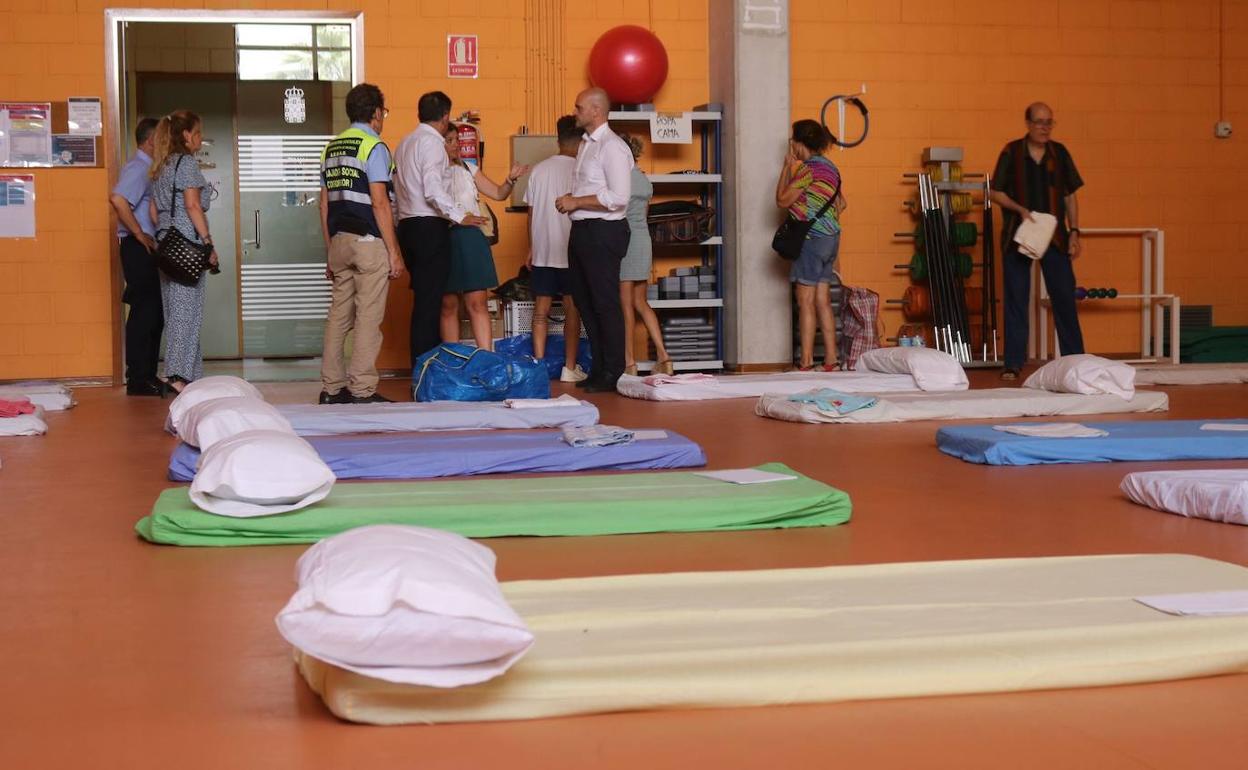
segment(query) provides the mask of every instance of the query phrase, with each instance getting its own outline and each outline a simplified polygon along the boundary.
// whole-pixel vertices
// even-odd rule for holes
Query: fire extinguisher
[[[480,118],[479,113],[474,110],[463,112],[455,122],[457,128],[460,157],[465,163],[479,167],[483,159],[484,149],[479,130],[475,124],[479,122]]]

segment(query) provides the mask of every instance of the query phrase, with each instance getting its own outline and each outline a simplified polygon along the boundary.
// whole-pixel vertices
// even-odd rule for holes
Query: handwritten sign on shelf
[[[689,113],[672,114],[668,113],[655,113],[650,120],[651,142],[655,144],[692,144],[692,121]]]

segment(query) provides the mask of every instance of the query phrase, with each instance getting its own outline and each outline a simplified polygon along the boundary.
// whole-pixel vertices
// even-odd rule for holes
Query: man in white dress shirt
[[[613,391],[625,367],[624,348],[624,324],[619,295],[620,264],[629,244],[629,227],[625,217],[630,191],[630,173],[634,163],[631,150],[607,125],[610,103],[607,94],[600,88],[590,88],[578,94],[574,112],[577,124],[585,133],[574,165],[572,192],[557,199],[556,209],[571,216],[572,224],[569,241],[569,258],[574,298],[590,341],[592,362],[590,378],[576,385],[590,392]]]
[[[417,103],[420,125],[400,142],[396,149],[396,204],[398,219],[398,238],[404,261],[410,274],[413,297],[409,342],[412,366],[420,355],[438,346],[441,341],[439,322],[443,295],[450,269],[450,223],[479,226],[487,221],[482,217],[469,214],[451,195],[444,135],[450,124],[451,99],[444,92],[436,91],[423,94]]]

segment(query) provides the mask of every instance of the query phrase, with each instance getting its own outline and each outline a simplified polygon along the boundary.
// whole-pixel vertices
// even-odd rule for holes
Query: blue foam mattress
[[[1201,425],[1222,424],[1248,425],[1248,419],[1228,420],[1185,420],[1085,423],[1081,424],[1108,432],[1108,436],[1080,438],[1043,438],[1018,435],[996,430],[990,425],[945,427],[938,430],[936,440],[941,451],[969,462],[993,465],[1019,465],[1135,461],[1217,460],[1248,458],[1248,430],[1202,430]]]
[[[413,479],[505,473],[566,472],[588,470],[648,470],[705,466],[706,458],[700,446],[687,438],[666,430],[666,438],[637,440],[627,445],[575,448],[562,441],[561,431],[505,431],[401,434],[371,434],[311,437],[307,439],[339,479]],[[194,478],[200,451],[182,442],[171,455],[168,477],[174,481],[189,481]]]

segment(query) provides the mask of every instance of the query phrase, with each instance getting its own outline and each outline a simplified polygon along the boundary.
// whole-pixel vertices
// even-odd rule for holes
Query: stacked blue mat
[[[1202,430],[1200,426],[1223,424],[1248,426],[1248,419],[1217,420],[1212,419],[1105,422],[1079,424],[1106,431],[1109,435],[1100,437],[1062,438],[1030,437],[996,430],[990,425],[946,427],[938,430],[936,440],[941,451],[969,462],[992,465],[1020,465],[1136,461],[1221,460],[1248,458],[1248,430]]]
[[[706,456],[699,445],[685,437],[666,430],[666,438],[636,440],[631,443],[602,447],[571,447],[562,438],[561,430],[392,434],[360,434],[314,437],[307,439],[339,479],[415,479],[505,473],[558,473],[587,470],[649,470],[705,466]],[[199,450],[183,442],[171,455],[168,479],[175,481],[192,481],[199,459]]]

